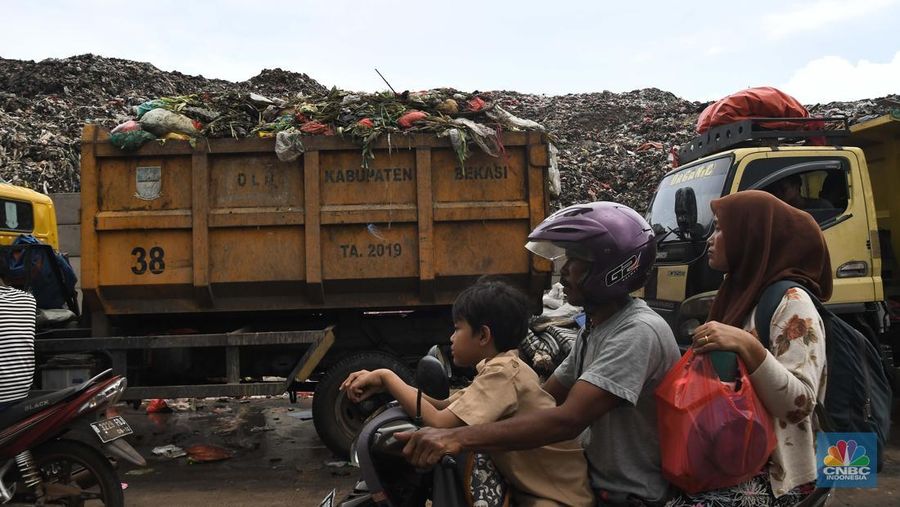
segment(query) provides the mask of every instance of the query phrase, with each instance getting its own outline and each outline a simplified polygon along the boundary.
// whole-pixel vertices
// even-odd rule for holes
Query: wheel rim
[[[98,472],[87,463],[75,456],[65,455],[52,455],[44,458],[38,465],[46,492],[44,503],[48,505],[85,506],[99,506],[107,504],[106,499],[109,495],[102,488],[102,482],[97,480]]]
[[[348,441],[352,441],[359,432],[370,415],[381,406],[393,399],[385,395],[377,395],[370,398],[359,403],[353,403],[342,392],[334,406],[335,416],[335,420],[340,431],[345,436]]]

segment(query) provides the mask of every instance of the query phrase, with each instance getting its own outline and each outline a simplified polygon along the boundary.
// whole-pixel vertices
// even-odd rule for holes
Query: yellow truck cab
[[[52,201],[48,196],[29,189],[0,182],[0,246],[9,245],[21,234],[31,234],[44,243],[51,245],[55,251],[59,249],[56,215]]]
[[[711,199],[749,189],[771,190],[779,185],[799,185],[800,196],[793,204],[811,214],[819,222],[828,245],[834,275],[834,293],[826,306],[862,331],[880,336],[888,358],[897,342],[890,331],[889,299],[900,294],[894,254],[900,247],[900,201],[896,197],[900,180],[900,110],[849,128],[844,118],[788,120],[799,122],[819,122],[807,130],[774,131],[761,128],[762,119],[745,121],[714,128],[680,149],[679,160],[688,163],[668,173],[661,182],[646,216],[657,233],[658,247],[657,263],[643,294],[648,303],[668,320],[683,348],[690,343],[690,331],[704,319],[723,275],[708,268],[706,241],[712,231]],[[825,137],[826,145],[813,146],[796,141]]]

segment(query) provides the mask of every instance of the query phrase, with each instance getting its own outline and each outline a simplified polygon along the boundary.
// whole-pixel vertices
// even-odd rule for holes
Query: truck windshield
[[[725,157],[686,166],[682,169],[667,176],[661,182],[647,218],[659,238],[664,242],[692,239],[696,240],[698,231],[704,238],[710,231],[713,217],[710,207],[710,201],[722,196],[726,179],[731,162],[731,157]],[[692,189],[696,203],[696,223],[679,229],[676,208],[676,195],[680,189]]]

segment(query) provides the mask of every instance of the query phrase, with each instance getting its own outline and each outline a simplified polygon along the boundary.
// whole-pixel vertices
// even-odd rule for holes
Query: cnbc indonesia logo
[[[840,440],[828,448],[827,453],[822,462],[824,466],[821,470],[827,481],[863,481],[868,480],[871,473],[870,458],[866,453],[866,447],[857,444],[856,440],[849,439],[847,440]]]

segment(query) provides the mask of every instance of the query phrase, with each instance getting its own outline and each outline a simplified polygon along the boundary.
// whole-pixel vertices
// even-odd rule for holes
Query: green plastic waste
[[[134,130],[134,131],[112,134],[110,137],[110,143],[114,146],[125,151],[135,151],[148,141],[155,140],[156,136],[148,132],[141,130]]]

